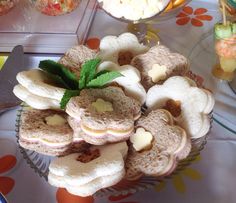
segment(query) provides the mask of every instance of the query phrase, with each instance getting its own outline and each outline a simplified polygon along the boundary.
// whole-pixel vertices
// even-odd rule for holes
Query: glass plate
[[[134,193],[140,191],[153,187],[161,182],[171,178],[177,174],[191,164],[197,157],[203,149],[207,142],[207,139],[210,133],[212,125],[212,113],[208,115],[211,122],[211,126],[209,132],[204,136],[200,138],[196,139],[191,139],[192,149],[188,157],[185,159],[179,162],[177,167],[173,173],[168,176],[161,178],[151,177],[145,176],[138,180],[134,181],[123,180],[116,185],[106,188],[100,190],[94,195],[102,197],[108,195],[125,195],[130,193]],[[39,176],[44,178],[47,182],[47,178],[49,170],[49,165],[51,161],[54,157],[41,154],[34,151],[22,148],[19,144],[19,132],[21,113],[24,109],[27,106],[23,103],[20,110],[18,112],[16,122],[16,136],[20,151],[22,153],[23,157],[29,165]],[[188,76],[196,82],[198,86],[202,87],[202,82],[201,77],[190,72],[189,72]],[[145,111],[145,108],[142,108],[143,112]]]
[[[215,96],[215,101],[216,101],[214,109],[214,120],[222,126],[231,132],[236,133],[236,95],[229,86],[228,82],[220,80],[214,77],[211,73],[212,68],[216,62],[216,55],[214,49],[214,39],[213,30],[203,35],[190,52],[188,57],[191,62],[191,70],[195,73],[202,76],[204,80],[206,87],[210,88],[213,92]]]

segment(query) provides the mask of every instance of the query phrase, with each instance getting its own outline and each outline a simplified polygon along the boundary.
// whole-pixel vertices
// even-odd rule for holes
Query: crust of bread
[[[103,134],[101,135],[90,135],[83,132],[81,128],[80,121],[76,119],[69,116],[68,119],[69,124],[73,130],[74,132],[74,136],[79,135],[84,140],[88,143],[95,145],[103,145],[107,143],[112,143],[124,141],[128,140],[131,135],[133,134],[133,131],[122,135]]]

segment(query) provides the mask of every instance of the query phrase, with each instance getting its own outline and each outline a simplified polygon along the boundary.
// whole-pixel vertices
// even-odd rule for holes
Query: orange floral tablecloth
[[[108,196],[100,198],[90,197],[83,198],[69,194],[65,189],[52,187],[42,178],[39,177],[29,166],[23,158],[17,147],[14,130],[15,126],[16,110],[12,110],[0,115],[0,192],[7,198],[10,203],[104,203],[108,202],[121,203],[152,203],[156,202],[179,203],[232,203],[236,202],[236,195],[235,190],[236,186],[236,182],[234,177],[236,169],[236,136],[233,130],[229,131],[217,122],[213,122],[213,127],[206,147],[192,165],[188,167],[170,180],[161,183],[152,189],[132,194],[116,196]],[[161,37],[162,42],[171,48],[180,52],[187,56],[189,55],[189,51],[201,37],[205,33],[207,33],[220,18],[216,3],[216,1],[211,0],[207,1],[199,0],[194,0],[188,5],[175,17],[169,20],[155,24],[149,25],[149,28],[159,33]],[[97,49],[99,45],[101,37],[110,34],[116,35],[127,30],[126,24],[117,21],[106,15],[102,10],[98,9],[89,37],[86,43],[91,49]],[[0,196],[0,203],[2,201]]]

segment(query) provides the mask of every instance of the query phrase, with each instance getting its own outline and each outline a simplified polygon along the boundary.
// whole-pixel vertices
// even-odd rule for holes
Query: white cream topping
[[[137,3],[137,0],[111,0],[113,1],[107,0],[98,0],[98,1],[103,3],[103,9],[105,10],[115,17],[119,18],[123,17],[128,20],[132,20],[134,21],[142,19],[149,18],[157,14],[165,8],[169,2],[169,0],[139,0]]]

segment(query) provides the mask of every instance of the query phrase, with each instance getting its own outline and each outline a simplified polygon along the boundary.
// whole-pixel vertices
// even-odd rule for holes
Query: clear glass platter
[[[195,45],[189,53],[190,53],[188,57],[191,62],[191,70],[195,73],[202,76],[204,80],[205,86],[209,88],[213,92],[216,101],[214,109],[213,118],[215,121],[228,130],[236,134],[236,95],[229,86],[228,82],[220,80],[214,77],[211,73],[212,69],[215,64],[217,59],[214,48],[214,39],[213,30],[203,35],[200,39]]]
[[[204,136],[200,138],[191,140],[192,148],[191,152],[187,158],[179,162],[177,167],[175,171],[167,177],[161,178],[151,177],[145,176],[140,179],[135,181],[131,181],[123,180],[116,185],[101,190],[96,193],[95,196],[116,195],[125,195],[129,193],[133,193],[153,187],[161,182],[171,178],[183,170],[193,162],[197,157],[203,149],[207,142],[207,139],[210,134],[211,128],[208,133]],[[24,149],[19,145],[20,152],[22,153],[23,157],[29,165],[38,175],[46,180],[48,175],[49,165],[51,161],[54,157],[43,155],[31,150]],[[18,112],[16,122],[16,134],[18,145],[19,143],[19,133],[21,114],[25,107],[25,104],[22,104],[21,108]],[[196,82],[198,86],[202,87],[202,81],[198,78],[202,78],[196,75],[191,72],[187,75]],[[211,122],[212,127],[212,113],[208,115]],[[143,108],[143,113],[146,110]]]

